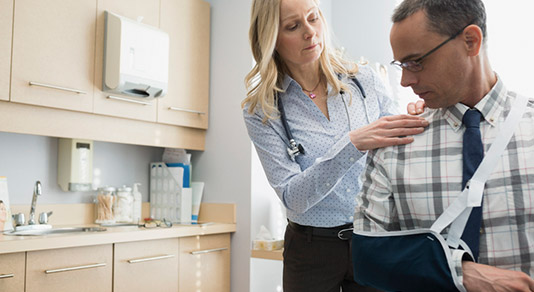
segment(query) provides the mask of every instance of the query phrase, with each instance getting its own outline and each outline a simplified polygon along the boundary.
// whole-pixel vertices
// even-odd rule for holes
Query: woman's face
[[[313,0],[281,0],[280,11],[280,24],[276,47],[276,50],[285,63],[290,67],[294,67],[308,65],[318,60],[323,48],[323,23],[320,17],[318,8]]]

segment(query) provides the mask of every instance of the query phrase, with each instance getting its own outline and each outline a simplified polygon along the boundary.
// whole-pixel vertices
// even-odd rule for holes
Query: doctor
[[[421,133],[428,124],[424,119],[407,115],[391,116],[395,112],[378,75],[367,66],[359,66],[345,59],[329,45],[327,27],[317,0],[253,0],[249,37],[256,64],[246,78],[248,93],[243,103],[243,113],[249,135],[254,144],[268,179],[287,209],[288,227],[285,234],[283,284],[285,292],[300,291],[376,291],[356,284],[353,279],[350,251],[350,238],[356,195],[362,186],[355,178],[364,170],[367,150],[393,145],[412,143],[412,135]],[[422,103],[418,110],[422,112]]]

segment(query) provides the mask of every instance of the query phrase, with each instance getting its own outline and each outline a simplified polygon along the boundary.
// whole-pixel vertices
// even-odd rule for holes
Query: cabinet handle
[[[164,255],[162,256],[158,256],[146,258],[130,260],[128,260],[128,263],[134,264],[132,263],[138,263],[142,262],[158,260],[170,258],[174,257],[176,255]]]
[[[87,94],[86,92],[81,90],[64,87],[63,87],[52,85],[36,82],[30,81],[29,84],[31,86],[40,86],[42,87],[56,89],[65,91],[72,92],[80,94]]]
[[[195,113],[201,115],[207,114],[204,112],[193,110],[187,109],[175,107],[169,107],[169,110],[179,111],[191,113]]]
[[[190,254],[195,255],[204,254],[208,253],[221,251],[228,250],[228,248],[214,248],[216,249],[211,249],[195,251],[190,252]]]
[[[152,103],[148,102],[134,100],[126,98],[114,96],[107,96],[108,99],[110,99],[122,101],[133,103],[144,105],[152,105]]]
[[[106,263],[100,263],[98,264],[93,264],[80,266],[64,268],[57,269],[51,270],[45,270],[45,273],[48,274],[63,272],[78,270],[84,269],[88,269],[93,268],[102,267],[106,266]]]
[[[0,279],[13,278],[14,276],[14,274],[2,274],[1,276],[0,274]]]

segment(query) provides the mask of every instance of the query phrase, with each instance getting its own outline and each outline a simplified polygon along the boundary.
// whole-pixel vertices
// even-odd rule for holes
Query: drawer
[[[230,234],[219,234],[215,235],[209,235],[180,238],[180,287],[179,291],[183,292],[194,291],[216,291],[221,292],[230,291]]]
[[[49,292],[71,291],[84,292],[111,291],[112,285],[112,244],[107,245],[102,245],[83,247],[69,248],[27,252],[26,287],[26,292]]]
[[[177,238],[166,239],[121,243],[115,244],[114,249],[115,254],[114,261],[114,292],[155,291],[162,292],[169,291],[178,292],[178,258],[179,242]]]
[[[24,291],[25,265],[25,255],[24,251],[19,253],[15,253],[5,254],[0,255],[0,291],[5,292],[17,292]]]

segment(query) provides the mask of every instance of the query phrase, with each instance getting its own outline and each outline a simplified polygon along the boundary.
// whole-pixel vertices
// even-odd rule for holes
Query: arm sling
[[[481,205],[485,183],[504,151],[520,121],[526,109],[528,101],[526,97],[518,95],[502,127],[490,148],[464,190],[459,195],[437,219],[429,229],[418,229],[402,231],[381,232],[355,231],[352,236],[352,253],[354,269],[354,278],[361,285],[374,287],[386,291],[408,291],[412,292],[427,291],[466,291],[456,271],[452,256],[452,249],[456,249],[460,246],[473,258],[472,253],[461,237],[472,209]],[[445,236],[440,233],[450,225],[449,234]]]

